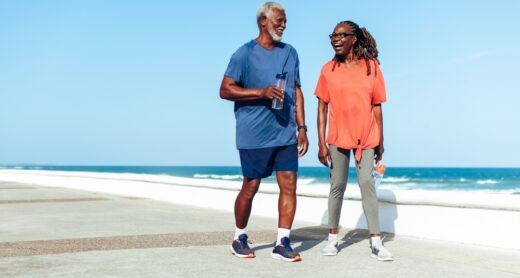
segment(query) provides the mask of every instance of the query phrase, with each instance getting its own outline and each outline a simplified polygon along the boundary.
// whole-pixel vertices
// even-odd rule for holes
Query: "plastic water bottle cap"
[[[376,169],[375,170],[377,173],[384,174],[386,169],[385,165],[377,163],[379,164],[376,165]]]
[[[286,75],[283,73],[281,74],[276,74],[276,79],[286,79]]]

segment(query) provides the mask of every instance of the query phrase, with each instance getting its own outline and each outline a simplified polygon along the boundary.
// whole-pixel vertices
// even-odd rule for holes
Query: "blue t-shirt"
[[[254,39],[241,47],[232,55],[224,76],[232,78],[238,85],[244,88],[262,88],[276,84],[276,74],[286,74],[287,83],[284,98],[284,105],[282,110],[271,109],[272,100],[264,99],[249,101],[236,101],[234,106],[236,122],[236,144],[238,149],[250,149],[283,146],[296,144],[295,95],[295,86],[300,86],[299,63],[297,52],[291,45],[277,42],[273,49],[267,49],[258,44]]]

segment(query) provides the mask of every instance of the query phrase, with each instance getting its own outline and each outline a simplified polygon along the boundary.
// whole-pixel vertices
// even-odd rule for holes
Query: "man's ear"
[[[261,15],[260,22],[260,26],[265,27],[267,24],[267,18],[264,14],[262,17]]]

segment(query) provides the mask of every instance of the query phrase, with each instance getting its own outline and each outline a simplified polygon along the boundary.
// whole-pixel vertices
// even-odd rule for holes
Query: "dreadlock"
[[[346,24],[352,27],[353,30],[356,37],[356,41],[353,47],[354,55],[359,59],[364,59],[366,63],[367,67],[367,76],[371,74],[371,69],[370,60],[375,60],[379,65],[377,45],[375,40],[371,34],[363,27],[360,28],[357,24],[351,21],[340,21],[336,26],[336,27],[342,24]],[[338,63],[339,61],[337,57],[334,57],[335,63]],[[375,74],[377,75],[377,70]]]

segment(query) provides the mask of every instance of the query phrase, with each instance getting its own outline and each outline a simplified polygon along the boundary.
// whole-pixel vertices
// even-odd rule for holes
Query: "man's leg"
[[[243,181],[242,187],[236,199],[234,208],[236,228],[239,229],[243,229],[247,226],[251,211],[253,198],[258,190],[261,180],[261,178],[270,176],[273,170],[272,157],[275,151],[275,148],[264,148],[260,149],[239,149]]]
[[[250,217],[253,199],[259,187],[261,179],[250,179],[244,176],[242,187],[236,199],[234,208],[236,228],[243,229],[247,226]]]
[[[262,149],[240,149],[239,151],[243,176],[243,182],[242,187],[235,201],[234,214],[235,212],[235,225],[236,223],[234,239],[231,246],[231,251],[235,256],[243,258],[255,258],[254,251],[248,246],[248,237],[246,231],[247,224],[250,217],[253,199],[259,187],[262,178],[270,175],[272,171],[272,167],[269,163],[271,157],[274,151],[274,148],[266,148]]]
[[[250,216],[253,199],[259,187],[260,179],[250,179],[244,176],[242,187],[236,199],[234,213],[235,211],[235,220],[236,226],[234,239],[230,248],[232,254],[241,258],[254,258],[255,254],[250,248],[248,244],[248,237],[245,229],[247,225]]]
[[[296,192],[298,161],[298,153],[296,145],[279,147],[275,157],[275,167],[277,180],[280,191],[278,203],[278,210],[279,216],[277,241],[271,255],[273,258],[291,262],[302,261],[299,253],[293,250],[290,243],[290,230],[292,226],[296,209]]]
[[[293,250],[290,243],[290,230],[292,226],[296,209],[296,184],[297,176],[295,171],[277,171],[276,174],[280,192],[278,203],[279,218],[278,225],[278,232],[277,241],[271,255],[274,259],[279,259],[290,262],[302,261],[299,253]]]
[[[297,176],[295,172],[291,171],[277,171],[276,174],[278,184],[280,189],[280,193],[278,203],[278,209],[279,215],[278,228],[291,229],[295,214],[297,201],[296,198],[296,186]]]

